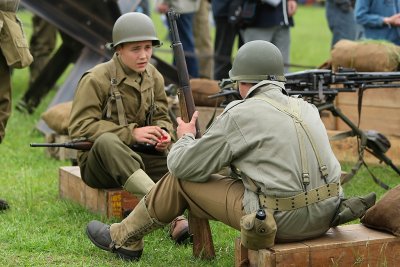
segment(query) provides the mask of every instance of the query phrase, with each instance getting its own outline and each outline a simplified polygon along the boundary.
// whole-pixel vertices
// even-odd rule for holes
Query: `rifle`
[[[88,151],[92,148],[93,142],[85,140],[74,140],[70,142],[60,143],[31,143],[30,146],[33,147],[63,147],[65,148],[79,150],[84,151]],[[156,155],[161,153],[156,150],[155,151],[155,146],[147,143],[139,143],[141,144],[136,144],[128,146],[133,150],[133,151],[143,153],[151,154],[155,154]]]
[[[358,72],[353,69],[347,68],[339,68],[336,73],[331,70],[319,69],[315,69],[285,74],[287,80],[285,84],[286,91],[290,95],[298,95],[316,106],[320,112],[326,110],[331,112],[333,116],[338,117],[349,126],[351,130],[333,137],[330,139],[337,140],[346,137],[357,137],[359,146],[358,150],[359,154],[359,160],[352,169],[351,173],[343,177],[341,182],[344,183],[351,179],[362,165],[367,166],[363,159],[364,150],[370,153],[382,162],[384,162],[400,175],[400,169],[394,165],[390,158],[384,154],[390,147],[390,142],[385,136],[373,130],[362,131],[359,127],[363,93],[366,89],[391,88],[400,88],[400,72]],[[358,92],[358,126],[347,117],[334,105],[334,101],[339,92]],[[210,97],[219,97],[223,96],[227,99],[234,100],[240,99],[240,95],[234,87],[234,82],[227,80],[222,80],[220,84],[221,92]],[[389,189],[389,187],[377,178],[368,170],[372,176],[374,181],[384,189]]]
[[[172,8],[167,13],[167,17],[170,28],[171,38],[171,43],[178,73],[179,86],[178,90],[178,94],[181,116],[184,121],[189,122],[195,111],[195,105],[190,86],[189,75],[188,73],[182,44],[180,40],[176,22],[179,16]],[[207,259],[215,258],[215,252],[213,244],[211,232],[208,220],[196,218],[189,214],[189,220],[190,230],[193,235],[193,253],[195,257],[199,257]],[[200,129],[196,121],[196,138],[201,137]]]

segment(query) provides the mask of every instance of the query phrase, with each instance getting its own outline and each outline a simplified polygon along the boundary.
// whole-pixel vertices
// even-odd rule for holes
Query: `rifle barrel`
[[[66,147],[65,143],[32,143],[31,142],[30,147]]]

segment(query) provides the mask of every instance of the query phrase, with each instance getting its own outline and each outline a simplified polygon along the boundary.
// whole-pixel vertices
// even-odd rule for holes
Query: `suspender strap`
[[[125,110],[123,105],[122,98],[117,86],[118,82],[116,78],[116,68],[114,64],[109,64],[109,69],[111,73],[112,78],[111,76],[110,83],[111,83],[110,92],[111,96],[108,98],[106,106],[106,118],[111,118],[112,102],[114,100],[116,101],[119,125],[123,126],[127,126],[127,122],[125,114]]]
[[[322,161],[317,147],[307,126],[302,119],[298,113],[298,112],[289,111],[286,107],[275,101],[266,97],[262,97],[258,96],[253,98],[258,99],[265,101],[280,111],[286,114],[291,117],[294,121],[295,125],[298,124],[302,127],[312,147],[318,163],[323,180],[327,177],[328,173],[326,165]],[[292,110],[299,110],[298,104],[297,100],[289,97],[289,104]],[[300,152],[302,156],[302,162],[304,161],[306,157],[304,153]],[[308,172],[303,170],[304,178]],[[298,134],[299,144],[301,138]],[[302,150],[302,146],[300,143],[300,150]],[[297,128],[296,131],[299,135],[299,131]],[[300,126],[295,126],[298,127]]]
[[[298,120],[293,119],[293,120],[298,138],[299,144],[299,149],[301,158],[302,168],[302,182],[306,187],[310,182],[310,177],[308,167],[308,162],[306,154],[306,150],[304,140],[304,136],[301,132],[301,126]],[[297,117],[300,117],[299,112],[300,108],[298,106],[298,101],[296,106],[296,104],[294,104],[290,105],[292,114],[293,114]]]
[[[283,198],[275,198],[263,195],[259,195],[260,205],[264,208],[271,209],[275,211],[288,211],[297,209],[319,202],[332,197],[339,197],[339,183],[330,183],[306,192],[301,193],[291,197]]]

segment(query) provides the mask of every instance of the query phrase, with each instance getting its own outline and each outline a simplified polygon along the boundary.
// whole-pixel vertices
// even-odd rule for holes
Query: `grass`
[[[33,115],[22,114],[14,110],[8,124],[4,143],[0,145],[0,171],[0,198],[6,199],[11,206],[10,210],[0,214],[0,266],[157,266],[234,266],[234,239],[239,233],[218,222],[211,222],[216,254],[216,259],[212,261],[201,261],[192,257],[192,248],[188,246],[176,247],[167,236],[167,229],[156,231],[145,238],[146,246],[141,262],[133,264],[124,262],[93,246],[85,235],[84,230],[90,220],[96,219],[109,223],[116,222],[116,219],[108,219],[92,213],[76,204],[58,198],[58,167],[71,164],[67,161],[59,161],[45,155],[45,149],[28,147],[30,142],[44,142],[43,135],[34,128],[41,115],[55,94],[54,89],[43,101]],[[329,57],[330,33],[325,21],[324,10],[320,7],[301,7],[296,16],[296,25],[292,31],[292,63],[317,66]],[[366,194],[374,190],[380,198],[385,191],[374,183],[364,168],[343,188],[347,196]],[[13,107],[25,92],[28,82],[28,69],[13,71]],[[390,169],[384,166],[371,166],[372,171],[385,182],[393,187],[398,183],[398,176]],[[30,36],[30,14],[26,11],[19,14],[24,23],[27,35]],[[343,164],[343,170],[350,170],[351,164]],[[155,18],[159,29],[162,21]],[[64,78],[57,83],[61,84]],[[165,55],[167,61],[169,55]]]

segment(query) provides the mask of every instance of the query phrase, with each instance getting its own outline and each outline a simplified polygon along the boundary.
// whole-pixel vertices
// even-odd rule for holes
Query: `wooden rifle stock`
[[[179,16],[175,11],[171,9],[167,13],[167,17],[171,34],[171,41],[178,74],[179,85],[178,94],[181,116],[185,122],[189,122],[195,111],[195,105],[190,86],[189,74],[188,73],[182,44],[180,40],[176,22]],[[189,214],[189,221],[190,231],[193,236],[193,255],[196,257],[200,257],[206,259],[211,259],[215,257],[215,252],[210,228],[208,220],[196,218]],[[196,124],[196,138],[201,137],[200,129],[197,121]]]

